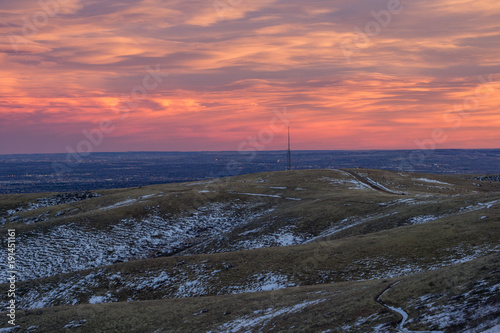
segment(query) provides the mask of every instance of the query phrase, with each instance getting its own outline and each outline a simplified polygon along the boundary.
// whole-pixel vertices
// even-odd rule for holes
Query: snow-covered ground
[[[256,204],[246,205],[239,203],[214,203],[199,208],[190,215],[171,217],[163,217],[152,214],[139,220],[131,218],[122,220],[105,230],[96,230],[80,224],[72,223],[61,225],[45,230],[36,229],[32,231],[18,234],[17,239],[16,255],[24,260],[17,261],[18,280],[25,280],[43,277],[112,264],[116,262],[152,257],[156,254],[167,254],[175,251],[192,241],[198,241],[218,235],[240,224],[244,224],[261,215],[264,211],[252,212]],[[2,278],[5,278],[6,270],[4,260],[0,265]]]
[[[477,319],[486,318],[498,312],[500,304],[496,298],[500,289],[500,283],[492,284],[484,280],[475,281],[467,291],[452,297],[448,301],[443,301],[443,294],[426,294],[410,301],[409,308],[418,309],[421,313],[418,317],[409,319],[408,324],[415,323],[427,325],[430,329],[437,330],[443,330],[448,328],[452,325],[462,325],[466,327],[459,330],[461,332],[476,333],[489,331],[496,332],[491,326],[498,325],[500,320],[480,320],[481,324],[473,324]]]
[[[489,209],[496,205],[500,204],[500,200],[495,200],[493,201],[481,203],[478,203],[461,208],[460,213],[461,214],[472,212],[484,209]]]
[[[359,217],[353,216],[337,222],[333,222],[330,227],[325,230],[317,236],[308,239],[303,243],[310,243],[318,239],[327,237],[339,232],[353,227],[364,223],[390,216],[397,213],[390,213],[388,214],[375,214],[364,217]]]
[[[410,218],[409,222],[412,224],[419,224],[428,222],[436,220],[441,218],[440,216],[430,215],[424,215],[422,216],[417,216]]]
[[[495,297],[500,289],[500,284],[489,284],[485,280],[477,281],[465,292],[451,297],[445,293],[435,294],[426,294],[409,300],[407,304],[396,306],[387,305],[380,299],[387,290],[378,299],[383,305],[402,316],[402,320],[398,323],[397,332],[406,333],[422,332],[427,333],[443,333],[447,332],[468,333],[495,333],[500,332],[500,319],[495,317],[500,305]],[[369,324],[383,321],[381,311],[366,317],[359,317],[352,325],[343,325],[342,332],[359,332],[361,324],[365,327],[372,326],[371,333],[389,333],[394,332],[391,319],[382,324]],[[411,324],[425,325],[428,329],[415,331],[411,330]],[[413,317],[407,313],[410,312],[419,314]]]
[[[261,273],[252,275],[243,285],[236,285],[230,286],[226,289],[231,293],[236,294],[263,291],[277,290],[295,286],[297,285],[295,283],[290,281],[290,277],[282,274],[271,272]]]
[[[294,232],[294,226],[286,226],[288,227],[280,228],[273,232],[267,232],[262,228],[254,229],[240,233],[231,244],[225,244],[224,248],[219,249],[224,252],[228,251],[249,250],[253,249],[278,246],[287,246],[301,244],[307,239],[306,236],[302,235],[297,232]]]
[[[120,273],[111,273],[105,268],[85,274],[78,274],[61,280],[55,285],[37,283],[18,298],[16,305],[22,309],[34,309],[57,305],[72,305],[82,303],[88,303],[93,304],[114,302],[118,301],[118,295],[125,293],[129,296],[128,301],[138,300],[140,294],[146,290],[150,293],[159,292],[163,297],[179,298],[203,296],[211,294],[238,294],[252,292],[275,290],[291,287],[297,285],[285,275],[273,272],[266,272],[258,273],[226,285],[220,285],[220,280],[223,270],[210,270],[204,265],[193,265],[187,264],[181,269],[171,271],[159,270],[146,270],[139,275],[129,276]],[[110,286],[117,286],[115,290],[103,289]],[[2,301],[0,306],[6,306],[6,302]]]
[[[455,186],[452,184],[435,180],[424,178],[412,178],[412,180],[417,181],[429,183],[439,184],[444,185]]]
[[[266,197],[281,198],[289,200],[294,200],[299,201],[302,199],[298,198],[286,197],[280,195],[270,194],[249,193],[244,193],[236,192],[233,194],[246,195],[251,196]]]
[[[492,253],[496,253],[500,251],[500,245],[485,245],[473,247],[465,244],[452,248],[448,249],[447,254],[442,254],[439,263],[407,262],[407,258],[399,258],[370,256],[364,259],[353,261],[352,266],[356,265],[365,267],[365,272],[368,268],[370,273],[363,273],[357,276],[351,272],[347,275],[341,272],[340,275],[347,280],[367,280],[389,278],[407,276],[427,271],[436,270],[440,268],[457,264],[468,262],[478,258]]]
[[[302,311],[306,308],[320,303],[326,301],[326,299],[312,301],[299,303],[293,306],[281,308],[270,308],[254,311],[253,315],[246,315],[225,323],[218,328],[215,332],[258,332],[263,330],[261,328],[274,319],[284,315],[287,315]]]
[[[135,199],[127,199],[127,200],[120,202],[117,203],[110,206],[100,208],[103,210],[108,210],[122,207],[131,205],[137,202],[139,200]]]
[[[230,236],[231,241],[228,242],[226,234],[221,234],[212,238],[209,242],[198,244],[186,250],[181,254],[214,253],[247,250],[280,246],[286,246],[303,244],[309,237],[297,231],[295,225],[291,224],[284,227],[278,227],[275,225],[276,221],[270,220],[260,220],[256,225],[252,224],[246,225],[238,229],[245,230]],[[274,210],[271,209],[266,211],[268,214]]]
[[[58,194],[48,197],[39,198],[36,202],[28,204],[27,206],[22,206],[14,210],[10,213],[18,212],[22,212],[29,211],[41,208],[51,207],[52,206],[75,202],[102,196],[93,192],[70,192],[68,193],[64,193]]]
[[[31,309],[63,304],[114,302],[118,300],[119,295],[129,294],[129,301],[138,300],[146,289],[149,294],[156,293],[157,297],[191,297],[211,295],[236,294],[281,289],[298,285],[295,277],[302,272],[286,273],[269,271],[255,272],[245,276],[235,276],[228,272],[233,266],[229,263],[222,263],[223,268],[214,268],[211,264],[203,263],[183,263],[179,265],[159,267],[133,273],[112,272],[112,268],[104,267],[88,273],[78,273],[68,277],[62,277],[55,283],[36,282],[30,289],[18,295],[18,304],[20,308]],[[405,258],[381,257],[373,256],[350,262],[347,270],[316,272],[318,282],[331,283],[333,278],[348,281],[358,281],[402,277],[459,263],[463,263],[500,250],[500,246],[472,247],[466,245],[450,249],[441,259],[439,263],[412,261]]]
[[[28,224],[39,222],[47,221],[51,219],[49,212],[42,212],[37,216],[26,218],[20,218],[19,213],[32,211],[37,209],[46,208],[58,205],[73,203],[102,196],[96,193],[87,191],[85,192],[76,192],[62,193],[47,197],[38,198],[35,202],[25,204],[15,208],[0,212],[0,226],[8,222],[20,222]],[[67,210],[56,213],[56,217],[63,215],[71,210]]]
[[[317,180],[322,181],[328,181],[330,184],[335,185],[339,185],[346,186],[350,189],[357,190],[373,190],[371,187],[360,181],[354,178],[349,174],[342,171],[338,171],[344,173],[350,178],[338,178],[326,177],[320,178]]]

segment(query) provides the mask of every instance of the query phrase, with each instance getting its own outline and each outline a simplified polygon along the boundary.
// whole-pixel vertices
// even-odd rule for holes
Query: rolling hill
[[[0,222],[4,236],[10,228],[16,231],[16,326],[8,325],[8,316],[2,315],[2,327],[13,332],[262,332],[273,331],[302,332],[497,332],[500,328],[500,245],[500,184],[494,176],[438,175],[362,169],[340,170],[302,170],[262,173],[195,182],[156,185],[123,189],[77,192],[0,195]],[[4,310],[8,303],[7,293],[1,293],[0,301]],[[2,261],[3,282],[8,279],[6,262]],[[2,246],[8,246],[5,235]]]

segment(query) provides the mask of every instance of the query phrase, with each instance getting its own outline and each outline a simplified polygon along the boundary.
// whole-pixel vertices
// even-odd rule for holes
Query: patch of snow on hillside
[[[465,329],[460,330],[463,332],[482,332],[487,328],[498,323],[498,321],[494,321],[485,327],[489,322],[488,317],[490,317],[498,311],[498,306],[500,305],[496,299],[498,289],[500,284],[493,285],[489,285],[484,281],[476,281],[470,290],[464,293],[445,299],[445,304],[443,304],[443,294],[427,294],[410,301],[410,307],[417,309],[421,312],[418,318],[412,318],[407,323],[417,323],[427,325],[431,329],[448,329],[452,326],[459,324],[465,325]],[[481,322],[477,327],[477,322]]]
[[[486,330],[482,331],[482,333],[496,333],[500,332],[500,324],[497,325]],[[468,331],[467,333],[469,333]]]
[[[137,199],[127,199],[127,200],[120,202],[117,203],[113,205],[105,207],[99,208],[102,210],[108,210],[122,207],[131,205],[137,202]]]
[[[152,194],[144,195],[139,197],[140,200],[151,198],[156,196],[156,193],[154,193]]]
[[[392,278],[410,275],[426,271],[435,270],[444,267],[471,261],[494,252],[499,252],[500,245],[485,245],[473,247],[467,244],[448,249],[447,254],[441,254],[439,263],[424,263],[419,260],[415,261],[410,261],[406,258],[379,257],[373,256],[367,257],[363,259],[351,262],[351,268],[357,266],[364,267],[360,274],[356,276],[353,272],[347,274],[341,273],[340,276],[344,279],[351,281],[355,281],[379,279]]]
[[[174,283],[175,279],[172,275],[164,271],[146,271],[140,276],[125,280],[119,276],[117,278],[126,288],[138,290],[142,290],[147,288],[154,290],[160,288],[165,285],[170,285]],[[113,282],[113,277],[110,277],[109,280]]]
[[[103,271],[99,270],[99,271],[90,273],[81,277],[78,273],[76,276],[69,277],[63,280],[56,285],[37,283],[35,287],[31,288],[16,301],[16,305],[21,309],[34,309],[47,307],[61,304],[71,304],[73,305],[81,302],[81,292],[88,292],[90,286],[96,286],[100,283],[98,281],[103,275]]]
[[[258,228],[250,230],[240,233],[238,236],[242,236],[247,235],[253,233],[255,233],[261,230],[263,228]]]
[[[280,246],[286,246],[302,244],[306,238],[300,235],[297,235],[292,231],[293,227],[289,227],[281,229],[277,232],[263,234],[237,240],[232,244],[225,244],[225,251],[249,250],[252,249]],[[259,232],[262,228],[247,231],[239,234],[240,237]]]
[[[279,195],[267,194],[249,193],[246,193],[234,192],[234,194],[245,195],[254,196],[265,197],[282,198],[284,198],[283,197]],[[298,198],[285,197],[284,199],[290,200],[294,200],[299,201],[302,199]]]
[[[407,198],[403,199],[397,199],[386,203],[390,206],[395,205],[405,204],[408,205],[414,205],[429,204],[436,203],[438,202],[434,200],[428,201],[418,200],[415,198]]]
[[[288,276],[275,273],[271,272],[265,272],[267,273],[256,274],[250,277],[249,281],[243,285],[234,286],[230,286],[227,288],[230,293],[235,294],[254,292],[276,290],[296,286],[294,282],[289,281],[289,277]]]
[[[452,184],[435,180],[424,178],[412,178],[412,180],[416,181],[420,181],[430,183],[432,183],[444,185],[455,186]]]
[[[362,217],[357,217],[355,216],[347,218],[338,222],[333,222],[330,227],[325,230],[318,235],[307,240],[303,243],[309,243],[321,238],[327,237],[360,224],[371,221],[377,219],[387,217],[398,213],[395,212],[394,213],[379,215],[373,215]]]
[[[478,203],[461,208],[460,211],[461,214],[466,213],[472,212],[484,209],[489,209],[500,202],[500,200],[496,200],[492,201],[483,203]]]
[[[73,223],[55,226],[47,230],[36,229],[25,233],[20,233],[15,240],[23,245],[16,249],[18,256],[24,259],[16,264],[19,280],[25,280],[102,266],[132,259],[140,259],[152,257],[158,254],[168,255],[185,246],[191,239],[210,238],[225,232],[256,217],[264,212],[250,212],[257,204],[215,203],[199,208],[189,216],[184,215],[176,217],[166,218],[154,215],[150,215],[140,219],[124,219],[104,230],[90,229],[83,225]],[[6,278],[6,262],[0,263],[1,277]]]
[[[86,319],[81,319],[83,320],[74,320],[70,322],[63,327],[63,329],[76,328],[81,326],[85,324],[86,323]]]
[[[320,181],[328,181],[330,184],[335,185],[339,185],[346,186],[350,189],[357,190],[373,190],[371,187],[360,181],[354,178],[349,174],[347,174],[350,178],[347,179],[341,178],[338,179],[336,178],[325,177],[317,179]]]
[[[38,198],[36,202],[7,211],[7,215],[12,215],[19,212],[25,212],[35,210],[41,208],[45,208],[53,206],[76,202],[81,201],[92,198],[98,197],[102,196],[97,193],[85,191],[86,192],[74,192],[62,193],[58,194],[48,197]]]
[[[179,298],[199,296],[203,295],[207,293],[208,285],[207,281],[204,277],[200,277],[194,280],[189,280],[180,284],[177,292],[175,295],[175,297]]]
[[[118,301],[118,295],[125,293],[129,296],[129,300],[138,300],[137,295],[141,295],[144,291],[151,292],[157,292],[164,297],[173,297],[177,298],[203,296],[211,294],[235,294],[282,289],[296,285],[286,275],[270,272],[260,273],[224,286],[218,286],[222,270],[208,270],[204,264],[184,264],[181,269],[175,269],[167,272],[161,269],[155,269],[134,273],[134,275],[117,273],[109,273],[106,268],[84,275],[77,274],[65,277],[56,282],[38,284],[21,295],[16,305],[21,309],[33,309],[59,305],[71,305],[87,302],[93,304]],[[102,295],[103,286],[110,288],[106,295]],[[0,302],[0,306],[7,305],[8,300],[5,298]]]
[[[288,246],[297,244],[301,243],[302,239],[303,238],[297,237],[292,233],[290,232],[287,233],[283,233],[273,234],[272,236],[276,237],[276,241],[279,247],[280,246]]]
[[[248,315],[229,321],[218,327],[217,331],[227,332],[254,331],[258,331],[257,328],[264,326],[272,320],[280,316],[295,313],[301,311],[305,308],[326,301],[326,298],[321,300],[318,300],[300,303],[293,306],[279,309],[270,308],[263,310],[254,311],[254,315]]]
[[[97,304],[104,303],[108,302],[110,298],[108,294],[107,296],[93,296],[88,300],[89,304]]]
[[[417,216],[413,217],[409,220],[411,224],[419,224],[428,222],[436,220],[440,218],[439,216],[429,215],[424,215],[422,216]]]
[[[252,193],[243,193],[235,192],[235,194],[246,195],[252,196],[269,197],[281,198],[281,196],[279,195],[262,194]]]

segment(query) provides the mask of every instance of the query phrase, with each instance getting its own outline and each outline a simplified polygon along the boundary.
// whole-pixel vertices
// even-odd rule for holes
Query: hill
[[[87,192],[0,195],[0,221],[4,235],[8,229],[16,229],[17,311],[17,330],[39,332],[63,331],[88,332],[142,332],[236,332],[259,331],[394,332],[400,330],[458,332],[479,332],[498,329],[500,272],[499,247],[500,183],[491,178],[469,175],[436,175],[362,169],[308,170],[262,173],[204,181]],[[0,300],[4,309],[8,303],[7,293],[2,293]],[[3,262],[2,273],[6,274],[7,268]],[[8,327],[6,315],[2,327]]]

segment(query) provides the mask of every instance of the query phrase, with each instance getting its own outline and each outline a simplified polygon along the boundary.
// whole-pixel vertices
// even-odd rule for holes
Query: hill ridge
[[[99,303],[117,304],[150,300],[247,295],[273,290],[277,292],[338,283],[360,284],[399,278],[407,279],[431,272],[452,272],[448,268],[498,257],[498,229],[500,218],[500,187],[498,183],[466,175],[436,175],[358,169],[354,170],[300,170],[253,174],[222,179],[70,194],[0,195],[0,214],[4,231],[13,227],[17,232],[19,262],[18,296],[20,309],[40,309],[50,317],[50,307],[93,305],[97,308]],[[286,306],[288,310],[264,311],[256,327],[290,314],[307,313],[321,304],[304,299],[302,303]],[[247,326],[215,321],[220,329],[247,330]],[[500,284],[498,273],[493,273],[489,289]],[[6,305],[6,295],[0,295],[0,303]],[[411,317],[404,327],[415,325]],[[372,320],[373,328],[381,323]],[[87,323],[74,328],[83,329]],[[30,321],[30,310],[25,318]]]

